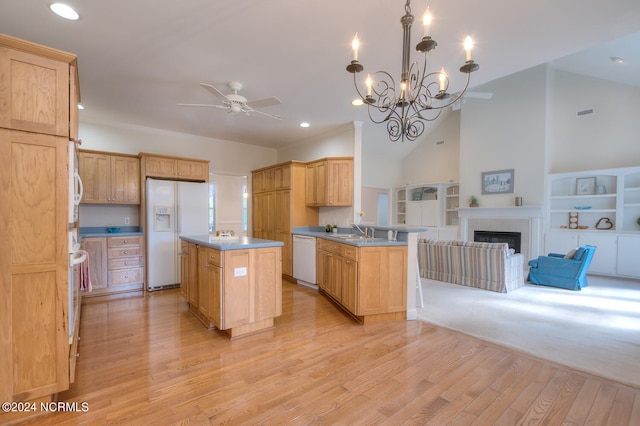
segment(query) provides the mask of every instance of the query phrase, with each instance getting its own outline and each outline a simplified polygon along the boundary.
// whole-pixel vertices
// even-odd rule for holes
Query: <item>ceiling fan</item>
[[[193,104],[179,103],[178,106],[207,107],[225,109],[229,110],[229,113],[237,113],[244,112],[247,116],[254,112],[280,120],[281,116],[261,111],[255,108],[271,106],[281,104],[281,102],[277,97],[273,97],[249,101],[245,97],[238,94],[238,91],[242,89],[243,85],[239,82],[231,81],[227,86],[234,92],[229,94],[225,94],[212,85],[205,83],[199,83],[203,88],[221,100],[222,104]]]

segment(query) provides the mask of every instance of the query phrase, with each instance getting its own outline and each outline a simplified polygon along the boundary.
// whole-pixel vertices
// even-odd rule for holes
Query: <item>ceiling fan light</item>
[[[307,128],[311,126],[310,125],[308,122],[302,122],[298,125],[303,128]]]
[[[52,3],[49,7],[52,12],[61,17],[65,19],[72,20],[79,20],[79,14],[71,7],[65,4],[61,3]]]

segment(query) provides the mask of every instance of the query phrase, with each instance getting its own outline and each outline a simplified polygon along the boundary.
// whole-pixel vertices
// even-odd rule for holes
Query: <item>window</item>
[[[210,232],[218,232],[227,231],[235,233],[235,235],[246,235],[248,227],[248,193],[247,176],[242,176],[219,174],[210,174],[209,181],[209,212],[208,216]]]
[[[209,232],[216,232],[215,225],[215,221],[216,215],[215,211],[216,205],[216,193],[217,185],[214,179],[213,174],[209,174],[209,196],[208,205],[209,211],[208,215],[209,221]]]

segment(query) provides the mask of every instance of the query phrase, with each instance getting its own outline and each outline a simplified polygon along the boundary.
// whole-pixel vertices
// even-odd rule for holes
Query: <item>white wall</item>
[[[493,92],[491,100],[467,99],[461,110],[460,141],[460,194],[461,205],[465,205],[470,195],[475,195],[478,199],[481,207],[514,206],[514,196],[521,196],[525,205],[543,205],[544,198],[547,89],[547,77],[546,66],[538,66],[475,88],[474,91]],[[481,195],[481,178],[482,172],[514,169],[514,194]]]
[[[423,140],[402,162],[402,178],[395,186],[414,184],[444,182],[458,182],[459,177],[460,133],[460,110],[448,114],[431,133],[426,136]]]
[[[639,166],[640,162],[640,123],[638,116],[640,109],[640,88],[560,71],[553,71],[554,88],[553,93],[554,114],[553,125],[551,129],[550,158],[550,172],[554,173],[587,170]],[[577,116],[577,112],[590,108],[595,109],[593,114]]]
[[[276,163],[277,159],[277,151],[273,149],[174,132],[137,126],[93,123],[80,121],[79,136],[82,141],[81,149],[85,149],[132,154],[143,152],[209,160],[210,164],[209,172],[246,175],[252,170]]]

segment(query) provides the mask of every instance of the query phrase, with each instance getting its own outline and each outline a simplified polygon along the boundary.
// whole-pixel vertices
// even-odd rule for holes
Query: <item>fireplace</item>
[[[521,253],[521,233],[519,232],[490,231],[481,230],[474,230],[474,241],[477,242],[502,243],[508,243],[510,249],[514,249],[515,253]]]
[[[508,207],[486,207],[466,208],[462,207],[458,209],[460,221],[460,237],[466,241],[474,241],[474,230],[501,232],[515,232],[521,234],[520,250],[525,259],[525,264],[530,260],[538,257],[542,252],[542,206],[510,206]]]

